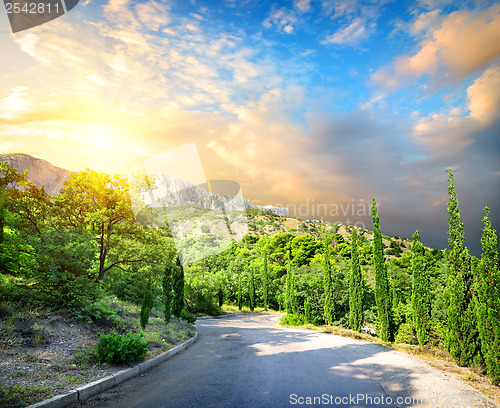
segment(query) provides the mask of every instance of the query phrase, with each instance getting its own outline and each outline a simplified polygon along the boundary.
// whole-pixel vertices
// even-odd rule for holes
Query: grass
[[[15,408],[29,405],[41,400],[52,397],[53,394],[51,390],[42,386],[31,385],[27,386],[19,385],[0,385],[0,405],[4,408]]]

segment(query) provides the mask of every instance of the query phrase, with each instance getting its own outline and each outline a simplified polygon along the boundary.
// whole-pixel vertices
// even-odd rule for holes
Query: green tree
[[[380,227],[377,206],[375,198],[372,199],[372,215],[374,227],[374,255],[375,277],[375,297],[377,308],[377,312],[379,328],[379,337],[384,341],[389,341],[393,340],[394,329],[393,324],[392,299],[388,277],[387,266],[384,255],[384,249]]]
[[[239,311],[241,311],[243,306],[243,302],[242,283],[242,275],[241,270],[240,273],[238,275],[238,297],[237,295],[238,307]]]
[[[288,265],[286,279],[286,293],[285,297],[286,313],[289,315],[296,314],[298,310],[298,301],[296,291],[296,279],[293,272],[290,259],[290,252],[287,256],[288,258]]]
[[[453,173],[448,169],[449,189],[448,187],[449,238],[448,243],[450,248],[446,252],[447,285],[445,294],[447,306],[446,342],[449,351],[459,365],[463,366],[475,363],[479,365],[482,359],[480,352],[480,343],[474,309],[473,289],[474,283],[471,257],[467,249],[464,245],[465,235],[464,226],[461,220],[458,202],[455,189]]]
[[[268,302],[269,282],[268,263],[267,256],[267,255],[264,251],[264,261],[262,278],[263,286],[263,294],[264,310],[267,310],[268,306]]]
[[[116,266],[145,261],[138,256],[136,251],[119,251],[117,257],[110,263],[106,263],[111,249],[123,247],[120,237],[136,237],[141,231],[135,221],[130,198],[128,181],[117,176],[111,176],[87,169],[81,172],[72,174],[55,201],[56,206],[59,210],[57,216],[58,221],[67,228],[73,228],[78,231],[88,230],[92,232],[98,245],[98,274],[95,281],[101,281],[107,271]]]
[[[172,308],[171,306],[173,316],[179,318],[184,307],[184,271],[183,267],[180,262],[179,257],[176,257],[173,270],[173,274],[172,285],[173,291]]]
[[[496,231],[491,228],[490,213],[488,206],[484,208],[485,214],[483,220],[484,226],[481,241],[483,251],[478,269],[477,278],[477,292],[476,313],[483,354],[485,361],[488,375],[490,375],[494,384],[498,385],[500,382],[500,270],[497,243],[497,238]]]
[[[328,240],[325,240],[324,244],[325,248],[324,265],[323,288],[324,286],[324,319],[327,324],[331,325],[335,319],[335,301],[334,286],[332,276],[330,254],[330,246]]]
[[[305,321],[307,324],[311,323],[311,305],[308,299],[305,299],[304,304],[304,309]]]
[[[15,168],[11,167],[5,162],[0,162],[0,246],[4,240],[5,214],[5,210],[10,199],[12,199],[12,192],[18,185],[26,185],[28,183],[25,177],[27,171],[20,173]]]
[[[254,272],[254,268],[252,267],[250,268],[249,287],[249,295],[250,307],[250,311],[253,312],[255,307],[255,285]]]
[[[364,290],[363,279],[360,266],[358,252],[358,235],[354,229],[352,233],[351,252],[351,270],[349,286],[349,324],[352,329],[360,332],[363,322],[364,304]]]
[[[142,301],[140,315],[140,324],[143,331],[146,327],[149,321],[150,313],[153,306],[153,297],[151,285],[151,282],[148,282],[147,284],[145,293]]]
[[[172,307],[174,295],[173,292],[173,278],[175,266],[169,258],[165,265],[164,273],[162,283],[163,290],[164,294],[165,316],[165,321],[167,325],[169,323],[172,315]]]
[[[431,294],[430,277],[428,265],[425,255],[425,249],[423,245],[420,241],[420,235],[418,229],[413,236],[413,241],[411,251],[412,255],[411,260],[411,269],[413,273],[413,277],[412,300],[411,298],[413,320],[418,340],[420,345],[426,344],[429,340],[429,335],[431,327]]]

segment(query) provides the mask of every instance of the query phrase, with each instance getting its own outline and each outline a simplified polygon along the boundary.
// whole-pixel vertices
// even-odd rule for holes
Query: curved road
[[[489,407],[485,397],[468,385],[457,380],[450,374],[435,369],[419,359],[372,344],[327,334],[297,329],[287,329],[277,326],[278,317],[269,315],[242,315],[215,319],[204,319],[197,322],[199,338],[195,344],[175,357],[143,374],[76,406],[107,408],[233,407],[237,408],[329,406],[342,407]]]

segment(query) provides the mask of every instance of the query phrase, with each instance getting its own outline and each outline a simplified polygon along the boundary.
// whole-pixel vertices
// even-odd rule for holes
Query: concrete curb
[[[163,362],[187,348],[196,341],[198,337],[198,332],[194,336],[183,343],[157,356],[143,362],[133,367],[100,379],[88,384],[82,386],[66,394],[55,396],[49,399],[28,406],[27,408],[63,408],[70,404],[87,399],[97,394],[121,383],[135,376],[148,370],[154,366]]]

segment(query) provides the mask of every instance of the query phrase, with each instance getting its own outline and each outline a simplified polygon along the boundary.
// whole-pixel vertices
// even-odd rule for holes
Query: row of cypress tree
[[[445,294],[447,318],[445,328],[445,342],[448,350],[459,365],[485,365],[488,374],[496,385],[500,383],[500,275],[496,233],[491,226],[489,207],[485,206],[484,227],[481,240],[483,253],[480,260],[470,255],[464,244],[465,240],[464,226],[461,220],[452,171],[448,171],[449,248],[445,250],[446,270],[446,283]],[[411,265],[413,280],[411,300],[411,309],[416,336],[419,344],[424,345],[429,342],[431,330],[431,306],[430,267],[425,256],[426,249],[420,241],[420,234],[418,230],[413,234]],[[376,200],[372,201],[375,290],[375,298],[378,322],[377,334],[384,341],[393,341],[396,331],[392,301],[393,297],[391,283],[389,279]],[[351,239],[351,272],[349,278],[349,325],[353,330],[360,331],[363,324],[363,315],[364,283],[358,255],[358,236],[354,229]],[[332,279],[330,255],[330,245],[325,241],[324,294],[324,319],[327,324],[333,324],[335,312],[334,292]],[[294,315],[298,309],[293,271],[289,266],[287,271],[285,301],[287,314]]]

